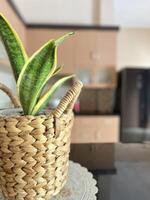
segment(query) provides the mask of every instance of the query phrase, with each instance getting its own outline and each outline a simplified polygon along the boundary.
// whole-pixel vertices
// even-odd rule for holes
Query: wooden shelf
[[[84,84],[84,88],[87,89],[114,89],[115,88],[115,84],[113,83],[97,83],[99,84],[92,83],[94,84],[90,83],[92,84]]]
[[[119,137],[120,117],[116,115],[114,117],[113,115],[109,116],[94,116],[96,115],[90,116],[86,115],[84,116],[76,116],[75,119],[73,128],[72,133],[72,143],[116,143],[119,141]]]

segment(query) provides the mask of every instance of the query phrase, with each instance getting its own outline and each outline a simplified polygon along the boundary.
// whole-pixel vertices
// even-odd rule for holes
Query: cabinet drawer
[[[119,134],[119,117],[117,116],[77,116],[76,115],[72,133],[72,143],[114,143],[118,142]]]
[[[116,64],[116,40],[117,34],[114,32],[108,31],[110,32],[102,31],[78,31],[76,34],[74,43],[75,47],[75,64],[77,67],[83,65],[87,65],[87,67],[93,67],[94,64],[99,64],[103,66],[115,66]]]

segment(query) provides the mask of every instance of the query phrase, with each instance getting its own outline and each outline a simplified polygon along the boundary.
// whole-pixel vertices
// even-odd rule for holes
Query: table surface
[[[150,161],[131,162],[127,161],[117,161],[116,164],[116,173],[110,174],[95,174],[95,176],[99,190],[97,196],[97,200],[150,200]]]

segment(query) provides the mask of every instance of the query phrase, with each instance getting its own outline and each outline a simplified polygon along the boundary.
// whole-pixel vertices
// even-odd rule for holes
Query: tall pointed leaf
[[[12,27],[4,16],[0,13],[0,35],[5,47],[11,64],[16,81],[18,81],[17,80],[22,69],[22,68],[27,60],[28,59],[22,43],[18,35],[14,29]]]
[[[32,55],[32,56],[25,64],[20,74],[17,85],[18,87],[20,99],[25,114],[31,114],[32,111],[41,93],[43,88],[48,80],[52,77],[56,69],[56,54],[58,44],[58,40],[60,45],[67,36],[68,38],[68,34],[67,34],[62,38],[56,40],[57,41],[55,44],[55,40],[52,40],[47,43],[43,46],[36,52]]]
[[[69,76],[62,78],[55,83],[51,88],[46,91],[48,92],[44,92],[46,93],[41,97],[36,105],[33,110],[31,114],[34,115],[35,115],[43,109],[47,104],[50,100],[53,95],[60,86],[65,83],[65,82],[73,77],[74,77],[74,75],[70,75],[72,76]]]
[[[54,71],[55,71],[56,63],[56,47],[54,41],[55,40],[52,40],[45,45],[32,56],[26,63],[21,73],[20,74],[17,85],[18,87],[20,99],[23,109],[25,114],[31,114],[31,112],[40,94],[43,87],[47,81],[47,77],[51,77]]]

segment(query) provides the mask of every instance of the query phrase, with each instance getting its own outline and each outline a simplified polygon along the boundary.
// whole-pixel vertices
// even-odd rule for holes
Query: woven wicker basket
[[[57,108],[48,115],[30,116],[17,115],[0,117],[0,184],[1,190],[6,198],[10,200],[43,200],[48,199],[60,192],[66,181],[68,170],[70,143],[70,134],[73,122],[73,114],[72,109],[76,99],[78,96],[82,87],[82,83],[77,80],[61,101]],[[4,85],[0,84],[0,89],[7,93],[16,107],[18,107],[19,103],[9,90]]]

